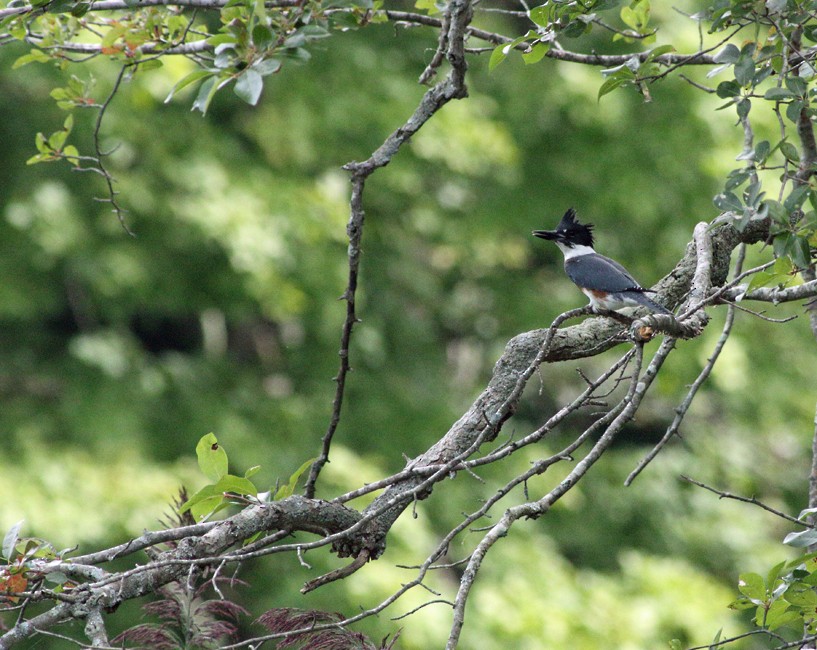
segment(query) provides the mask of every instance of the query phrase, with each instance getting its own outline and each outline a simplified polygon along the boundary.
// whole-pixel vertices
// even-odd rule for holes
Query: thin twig
[[[317,479],[322,469],[328,461],[332,441],[340,421],[347,376],[350,370],[350,344],[354,326],[359,320],[356,313],[356,299],[361,253],[361,244],[365,214],[362,203],[362,197],[366,176],[354,178],[350,205],[350,216],[347,228],[347,235],[349,239],[348,252],[348,276],[347,287],[342,298],[346,301],[346,315],[342,328],[339,356],[340,364],[337,374],[334,379],[336,386],[329,425],[322,439],[320,455],[312,465],[305,486],[304,493],[307,498],[314,498]]]
[[[733,306],[729,306],[723,330],[706,364],[693,383],[682,402],[675,410],[675,417],[662,438],[653,448],[638,464],[628,476],[624,482],[624,486],[630,486],[635,479],[658,454],[671,438],[678,433],[679,428],[699,389],[707,380],[729,337],[734,320],[735,310]]]
[[[754,497],[746,497],[719,490],[689,477],[685,475],[681,475],[680,479],[707,490],[716,494],[721,498],[731,499],[755,505],[785,520],[798,525],[808,527],[807,523],[780,511],[765,504]]]
[[[341,337],[341,364],[336,380],[337,384],[329,427],[322,439],[321,453],[310,469],[305,488],[305,495],[310,498],[314,496],[316,483],[321,470],[328,463],[331,444],[339,422],[345,387],[345,380],[349,370],[349,343],[353,327],[357,321],[355,302],[360,256],[360,243],[365,215],[363,204],[363,194],[367,178],[377,170],[388,164],[406,142],[438,111],[451,100],[468,96],[465,81],[467,66],[464,53],[464,41],[472,14],[471,0],[457,0],[450,3],[446,12],[446,55],[451,67],[448,75],[426,92],[419,105],[407,122],[391,134],[366,162],[350,162],[343,168],[351,173],[352,191],[350,202],[350,219],[347,228],[349,239],[349,278],[346,292],[343,297],[347,302],[347,313]]]
[[[116,199],[118,193],[114,188],[114,180],[102,160],[111,153],[101,150],[100,133],[104,116],[117,93],[129,65],[122,65],[115,79],[114,84],[108,96],[99,108],[93,132],[93,140],[96,159],[96,163],[105,181],[108,191],[108,197],[99,200],[110,204],[122,227],[128,235],[135,236],[125,221],[125,211],[119,204]]]

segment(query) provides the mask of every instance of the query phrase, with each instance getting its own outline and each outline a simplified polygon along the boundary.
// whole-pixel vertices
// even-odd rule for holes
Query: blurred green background
[[[157,527],[180,483],[195,491],[206,482],[195,467],[195,443],[212,430],[229,452],[234,474],[260,464],[259,485],[285,478],[316,451],[329,420],[344,304],[349,183],[342,164],[366,158],[413,110],[424,90],[415,82],[437,45],[435,32],[374,25],[321,42],[311,61],[269,78],[259,107],[248,107],[229,91],[218,95],[205,119],[190,111],[190,91],[166,105],[161,102],[191,64],[180,59],[122,86],[102,129],[132,238],[102,202],[102,180],[56,163],[26,167],[37,131],[57,131],[65,118],[48,94],[65,80],[50,66],[9,67],[26,50],[16,45],[0,49],[0,278],[0,529],[25,518],[24,534],[45,537],[58,548],[96,549]],[[471,59],[468,99],[446,106],[389,165],[368,181],[359,314],[343,418],[318,494],[326,498],[397,470],[443,435],[483,387],[507,339],[586,301],[564,277],[559,250],[529,236],[531,229],[553,227],[568,206],[596,224],[600,251],[623,261],[645,285],[657,281],[682,255],[695,223],[716,216],[712,202],[743,143],[731,112],[714,113],[715,101],[676,78],[654,86],[652,104],[627,91],[597,99],[599,70],[548,61],[531,67],[510,60],[489,75],[485,54]],[[805,506],[814,410],[812,345],[805,318],[779,327],[741,313],[723,357],[685,422],[683,443],[674,441],[630,488],[621,487],[625,476],[661,435],[719,335],[723,308],[715,308],[709,330],[698,340],[680,343],[636,420],[610,454],[542,520],[520,524],[488,555],[469,604],[463,649],[662,648],[674,636],[691,645],[745,629],[728,609],[740,571],[764,570],[792,554],[779,544],[788,529],[772,516],[681,483],[680,473],[796,513]],[[570,438],[568,431],[481,473],[484,484],[465,474],[445,483],[395,525],[385,556],[346,580],[301,597],[300,585],[341,562],[324,551],[307,553],[310,571],[291,557],[272,557],[241,567],[238,599],[256,615],[277,605],[339,610],[349,615],[372,606],[415,575],[401,566],[421,563],[443,534],[498,487]],[[545,367],[507,429],[524,436],[583,386],[575,367],[592,376],[623,352],[623,346],[594,359]],[[435,604],[397,622],[390,620],[433,597],[418,590],[357,628],[377,639],[402,628],[400,648],[423,649],[443,647],[451,609]],[[67,71],[97,81],[97,97],[105,97],[117,71],[115,63],[96,61]],[[694,48],[697,31],[676,12],[654,9],[680,47]],[[109,622],[113,634],[140,619],[139,602],[123,606]],[[86,113],[75,128],[77,146],[88,152],[94,112]],[[430,584],[452,599],[459,576],[439,572]],[[558,482],[566,467],[529,483],[532,498]],[[450,549],[450,559],[465,557],[481,534],[469,533]],[[31,647],[63,647],[62,642],[40,637]],[[774,317],[799,312],[796,307],[774,309]],[[503,26],[493,14],[483,24]]]

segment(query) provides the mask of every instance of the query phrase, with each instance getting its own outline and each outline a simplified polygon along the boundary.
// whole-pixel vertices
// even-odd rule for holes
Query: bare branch
[[[700,482],[682,474],[681,479],[716,494],[721,498],[725,498],[739,501],[757,506],[787,521],[803,526],[807,526],[806,523],[767,505],[753,497],[745,497],[727,492],[724,492]]]
[[[641,472],[650,463],[673,436],[678,434],[678,430],[698,391],[708,378],[729,337],[734,320],[735,308],[729,305],[723,330],[706,364],[693,383],[683,401],[675,410],[675,417],[662,438],[654,447],[638,464],[625,480],[624,485],[629,486]]]
[[[457,647],[465,616],[465,606],[478,571],[488,551],[498,540],[507,535],[512,525],[520,518],[537,518],[545,514],[555,502],[575,485],[601,456],[611,443],[624,424],[632,418],[666,358],[674,347],[674,340],[666,338],[644,374],[639,378],[639,373],[643,356],[643,346],[637,343],[636,364],[628,393],[622,403],[626,405],[609,425],[594,446],[559,485],[538,501],[523,504],[509,508],[498,523],[492,526],[477,546],[462,576],[455,603],[454,618],[446,649],[453,650]]]
[[[97,607],[91,609],[86,619],[85,632],[86,636],[90,639],[94,648],[109,647],[109,643],[108,636],[100,609]]]
[[[349,163],[343,167],[351,173],[353,186],[350,204],[351,213],[347,231],[349,238],[349,280],[344,298],[347,302],[347,314],[341,339],[341,365],[336,379],[337,385],[329,428],[323,438],[321,454],[312,467],[306,485],[306,496],[314,496],[315,484],[322,467],[328,462],[331,442],[339,422],[346,377],[349,369],[349,343],[354,324],[357,320],[355,309],[355,295],[360,258],[360,244],[365,216],[363,197],[366,179],[378,169],[387,165],[405,143],[438,111],[452,99],[458,99],[468,96],[465,81],[467,66],[464,50],[464,40],[472,15],[471,0],[451,0],[446,11],[447,21],[446,56],[451,66],[449,74],[426,92],[417,108],[403,126],[394,131],[366,161]]]
[[[720,294],[721,299],[732,301],[742,301],[746,300],[768,302],[777,304],[817,297],[817,280],[812,280],[799,285],[785,288],[771,287],[760,287],[748,292],[746,290],[748,285],[740,285],[727,289]]]
[[[241,541],[260,531],[277,529],[304,530],[323,534],[351,529],[360,519],[360,514],[339,504],[309,500],[299,496],[293,496],[281,501],[246,508],[233,517],[216,523],[210,530],[196,537],[188,537],[172,549],[158,555],[155,561],[130,571],[111,575],[95,582],[81,585],[70,591],[74,602],[61,602],[50,609],[28,620],[20,622],[0,637],[0,649],[8,648],[42,630],[69,619],[87,619],[93,610],[114,608],[123,602],[153,592],[159,586],[184,577],[191,563],[217,563],[223,560],[221,553]],[[225,558],[234,561],[242,559],[240,555]]]

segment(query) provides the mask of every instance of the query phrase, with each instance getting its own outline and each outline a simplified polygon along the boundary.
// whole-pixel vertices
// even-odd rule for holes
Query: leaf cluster
[[[179,513],[183,514],[189,511],[198,522],[235,503],[243,506],[249,501],[259,500],[259,491],[250,478],[260,470],[260,466],[252,466],[241,476],[231,475],[228,470],[229,463],[226,451],[212,432],[201,437],[196,447],[196,451],[199,468],[205,476],[213,482],[197,491],[179,509]],[[297,484],[303,474],[315,460],[310,459],[305,462],[291,475],[286,483],[275,488],[262,496],[271,500],[279,500],[294,495]]]
[[[6,564],[0,567],[0,601],[7,600],[12,603],[18,603],[21,593],[27,591],[31,584],[39,584],[45,581],[56,594],[66,589],[70,588],[72,584],[64,573],[52,571],[47,572],[42,569],[45,562],[61,558],[68,550],[58,552],[50,542],[40,538],[19,536],[25,520],[21,520],[8,529],[4,535],[2,547],[2,558]]]

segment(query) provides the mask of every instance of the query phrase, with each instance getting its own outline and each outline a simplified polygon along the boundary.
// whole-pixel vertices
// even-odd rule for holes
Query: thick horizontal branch
[[[190,562],[198,560],[209,561],[259,532],[280,530],[303,531],[324,535],[342,532],[354,526],[361,518],[360,513],[339,504],[293,496],[280,501],[248,507],[229,519],[218,522],[205,533],[182,539],[175,548],[157,555],[156,559],[147,565],[121,575],[112,574],[96,582],[88,583],[66,592],[72,602],[61,602],[45,612],[26,621],[22,621],[0,637],[0,649],[5,649],[37,633],[38,629],[46,629],[58,623],[73,619],[85,619],[100,607],[109,610],[115,609],[122,602],[154,592],[156,588],[187,575]]]
[[[415,469],[431,465],[444,465],[461,458],[495,437],[504,421],[512,416],[518,404],[518,397],[509,401],[509,396],[518,392],[517,382],[541,352],[546,337],[552,336],[542,362],[555,362],[594,356],[629,339],[619,323],[607,318],[591,318],[578,325],[558,330],[552,334],[546,329],[535,330],[518,335],[510,340],[495,366],[487,387],[466,412],[435,445],[409,463],[408,467]],[[715,287],[725,283],[729,269],[731,253],[738,244],[762,241],[768,236],[768,222],[756,221],[741,233],[730,225],[715,227],[704,250],[711,250],[711,259],[707,258],[702,265],[697,264],[701,240],[690,242],[684,256],[672,271],[655,286],[662,304],[677,305],[688,293],[700,266],[707,267],[708,283]],[[366,546],[372,557],[377,557],[385,549],[385,536],[396,519],[413,500],[427,497],[432,492],[427,480],[417,475],[413,475],[389,488],[364,511],[364,516],[389,504],[388,509],[367,525],[369,535],[347,539],[340,551],[356,557],[362,548],[358,544],[365,538],[365,544],[375,543],[376,547]],[[485,434],[488,423],[492,428],[489,436]],[[700,321],[703,326],[707,319],[702,315]]]
[[[137,538],[111,548],[81,556],[70,558],[70,562],[85,565],[93,565],[111,561],[120,557],[160,544],[206,533],[218,524],[218,522],[205,522],[197,524],[164,530],[146,532]]]

